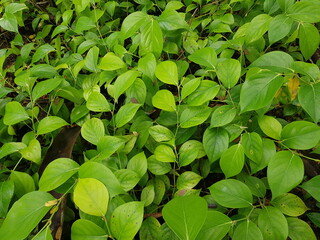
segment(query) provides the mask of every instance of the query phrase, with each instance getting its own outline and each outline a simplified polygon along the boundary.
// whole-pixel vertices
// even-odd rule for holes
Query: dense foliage
[[[320,145],[320,99],[319,42],[320,2],[316,0],[223,0],[219,1],[199,0],[124,0],[120,1],[94,0],[19,1],[1,0],[0,39],[0,240],[41,239],[59,239],[60,229],[55,229],[56,235],[52,237],[50,228],[56,223],[55,212],[63,211],[65,224],[62,237],[73,240],[94,239],[143,240],[162,239],[198,239],[311,240],[319,238],[320,216],[320,169],[319,165]],[[81,127],[80,136],[57,135],[77,126]],[[49,192],[59,194],[57,200]],[[69,153],[56,159],[64,151]]]

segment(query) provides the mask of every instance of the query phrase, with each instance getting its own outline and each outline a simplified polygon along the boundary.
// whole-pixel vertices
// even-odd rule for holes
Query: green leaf
[[[320,177],[319,175],[314,177],[308,181],[302,184],[301,187],[305,190],[315,199],[319,202],[320,202],[320,194],[319,190],[320,186]]]
[[[174,10],[166,8],[161,14],[158,19],[160,27],[166,31],[174,31],[180,29],[186,29],[188,28],[188,24],[187,23],[184,19],[181,14]]]
[[[154,201],[155,193],[153,184],[147,184],[147,186],[143,188],[141,193],[141,197],[140,197],[142,202],[144,202],[144,205],[145,207],[150,205]],[[141,232],[141,229],[140,230]]]
[[[214,49],[210,47],[206,47],[196,51],[190,55],[188,57],[189,60],[200,65],[202,65],[210,69],[215,69],[215,67],[217,63],[217,55]]]
[[[11,13],[13,14],[28,8],[24,3],[9,3],[9,4],[5,6],[5,12],[7,13]]]
[[[17,152],[22,149],[27,147],[24,143],[20,142],[9,142],[9,143],[2,144],[4,145],[0,148],[0,159],[1,159],[8,155],[12,153]]]
[[[36,51],[32,57],[32,63],[38,62],[40,60],[46,56],[51,52],[55,51],[55,48],[48,44],[43,44],[45,45],[41,45],[38,49],[37,47]]]
[[[114,237],[118,240],[128,240],[133,239],[136,234],[140,228],[143,220],[143,210],[144,204],[141,202],[133,201],[135,202],[129,202],[121,205],[114,210],[111,217],[110,224],[111,231]]]
[[[162,211],[164,220],[177,236],[181,239],[187,239],[194,240],[197,236],[205,222],[208,212],[207,205],[206,201],[202,198],[194,195],[188,196],[175,198],[169,202],[165,205]]]
[[[90,18],[85,16],[81,16],[77,21],[75,26],[75,30],[74,31],[79,34],[82,33],[84,32],[82,31],[86,31],[89,30],[93,28],[96,28],[96,25],[94,21]]]
[[[125,39],[130,37],[134,35],[134,34],[143,24],[147,23],[148,17],[148,15],[144,12],[139,11],[135,11],[127,16],[123,21],[121,27],[121,33],[122,39]]]
[[[96,179],[92,178],[80,178],[77,183],[75,187],[73,195],[74,195],[74,203],[78,206],[80,210],[88,214],[96,216],[105,216],[108,206],[109,199],[109,195],[108,191],[106,187],[103,183]]]
[[[258,67],[264,69],[268,69],[272,71],[278,72],[291,71],[292,64],[294,63],[294,58],[293,60],[292,56],[285,52],[279,51],[274,51],[264,54],[253,62],[250,66],[251,67]],[[266,72],[265,74],[271,74],[270,72]]]
[[[163,175],[167,173],[171,170],[171,166],[170,163],[166,162],[162,162],[157,160],[156,159],[154,155],[151,155],[147,160],[147,165],[148,169],[152,174],[157,175]]]
[[[250,240],[248,239],[255,240],[262,240],[264,239],[260,230],[256,224],[254,222],[247,220],[248,221],[244,221],[238,224],[237,225],[233,234],[232,240],[244,240],[242,239]]]
[[[134,100],[138,103],[140,104],[144,104],[147,96],[147,89],[146,85],[142,79],[137,78],[133,83],[126,91],[126,97],[132,101]]]
[[[86,103],[86,107],[91,111],[98,112],[107,112],[111,111],[110,105],[109,104],[107,100],[104,96],[104,95],[99,92],[97,92],[93,91],[89,96]]]
[[[241,111],[244,112],[259,109],[270,105],[275,95],[282,85],[284,81],[283,77],[273,72],[269,71],[261,71],[247,78],[243,85],[241,89],[240,96],[240,103]]]
[[[153,126],[148,129],[149,130],[149,134],[153,137],[156,142],[166,142],[172,140],[174,138],[174,134],[167,128],[163,126],[159,125],[155,125],[157,126]]]
[[[259,172],[257,171],[261,170],[267,166],[270,160],[276,152],[276,147],[274,141],[271,141],[273,140],[267,138],[263,138],[262,141],[262,157],[260,161],[256,163],[257,162],[250,161],[251,172],[254,173]]]
[[[203,146],[206,153],[210,162],[211,163],[212,163],[220,158],[223,152],[228,149],[229,143],[229,138],[228,133],[225,129],[221,128],[207,128],[204,133],[203,138]]]
[[[138,76],[139,74],[137,71],[133,70],[129,70],[122,74],[117,77],[114,84],[114,97],[117,101],[119,97],[119,96],[125,92],[134,82]]]
[[[225,180],[221,180],[215,183],[208,188],[214,200],[219,204],[225,207],[230,208],[243,208],[252,206],[252,194],[249,188],[243,183],[237,180],[233,179],[227,179]]]
[[[84,105],[79,105],[81,106],[77,106],[73,108],[70,115],[70,119],[71,123],[74,123],[78,121],[89,113],[89,109]]]
[[[300,2],[297,2],[289,7],[288,8],[286,14],[290,17],[297,21],[302,22],[313,23],[320,22],[320,7],[319,3],[316,2],[318,1],[304,1]]]
[[[212,210],[214,211],[208,211],[206,220],[203,226],[196,239],[199,240],[209,239],[214,240],[218,240],[223,239],[223,238],[229,231],[232,225],[232,221],[229,217],[224,214],[220,212],[216,211]]]
[[[181,93],[181,99],[184,99],[196,90],[199,86],[201,81],[200,78],[195,78],[189,81],[185,84],[183,86]]]
[[[120,183],[122,188],[127,192],[134,188],[137,185],[141,178],[140,177],[136,172],[130,169],[121,169],[117,171],[116,170],[115,175]]]
[[[237,114],[237,110],[234,106],[228,105],[224,105],[216,108],[213,112],[211,118],[211,122],[210,127],[219,127],[224,126],[228,124],[233,121]]]
[[[177,179],[176,186],[178,190],[183,189],[191,189],[197,185],[202,178],[201,176],[191,171],[185,171],[187,172],[183,172]]]
[[[267,31],[269,27],[269,25],[272,19],[273,18],[266,14],[260,14],[252,19],[250,22],[246,31],[245,39],[246,39],[247,44],[251,43],[257,40],[263,36]]]
[[[155,76],[161,81],[167,84],[176,85],[178,85],[178,71],[176,63],[172,61],[162,61],[164,62],[160,62],[156,67],[155,72]]]
[[[30,77],[47,78],[52,78],[59,74],[58,73],[56,69],[52,66],[47,64],[37,64],[37,65],[32,67]]]
[[[14,192],[14,182],[11,180],[7,180],[0,183],[0,216],[1,218],[5,218],[7,214],[11,200],[13,196]]]
[[[154,217],[147,217],[143,222],[141,227],[139,231],[139,238],[141,239],[156,240],[160,238],[161,234],[160,229],[161,225],[158,220]]]
[[[126,65],[122,60],[121,58],[117,56],[112,52],[108,52],[101,60],[99,66],[98,64],[98,68],[103,69],[101,70],[111,71],[120,69],[126,67]]]
[[[273,117],[265,115],[261,117],[258,120],[259,125],[262,131],[269,137],[279,140],[281,137],[282,126],[280,122]]]
[[[36,84],[32,91],[32,94],[31,94],[33,101],[35,101],[41,97],[49,93],[58,87],[62,81],[62,78],[52,78],[54,79],[45,80],[40,82]]]
[[[288,225],[289,229],[289,235],[290,239],[295,240],[316,240],[317,238],[315,234],[309,224],[304,221],[297,218],[289,217],[291,218],[287,218]]]
[[[57,35],[61,33],[62,33],[66,32],[69,28],[68,26],[62,25],[58,25],[53,31],[51,35],[51,38],[53,38]]]
[[[220,165],[221,169],[227,178],[234,176],[238,174],[242,171],[244,164],[244,150],[242,145],[241,144],[237,144],[232,146],[228,149],[222,153],[220,160]]]
[[[261,198],[265,197],[266,191],[266,187],[263,181],[259,178],[245,174],[241,174],[237,176],[237,179],[245,183],[249,188],[254,196],[261,197]]]
[[[118,128],[123,126],[131,120],[135,115],[141,105],[142,104],[140,104],[129,103],[122,106],[117,113],[115,117],[115,121],[116,125]]]
[[[269,206],[267,206],[260,211],[258,218],[258,226],[260,229],[262,233],[263,237],[264,240],[286,240],[288,235],[288,225],[286,219],[279,209]]]
[[[305,213],[308,209],[306,205],[304,203],[302,199],[301,199],[297,196],[291,193],[286,193],[284,194],[279,196],[272,200],[272,205],[281,210],[282,213],[287,215],[289,216],[296,217],[301,215]]]
[[[214,81],[206,80],[202,80],[198,88],[189,95],[188,100],[188,105],[191,106],[199,106],[204,104],[214,99],[214,98],[218,93],[220,89],[220,86],[216,83]]]
[[[314,147],[319,143],[320,137],[320,127],[313,123],[305,121],[295,121],[286,125],[283,129],[281,133],[281,135],[282,143],[286,146],[290,148],[302,150],[305,150],[310,149]]]
[[[226,88],[231,88],[235,86],[239,79],[241,75],[241,65],[239,61],[234,59],[227,59],[227,60],[220,62],[217,66],[217,74],[218,78]]]
[[[139,49],[139,55],[141,56],[145,55],[149,53],[152,53],[158,58],[161,54],[163,47],[163,37],[161,29],[158,22],[152,18],[148,19],[145,19],[149,21],[141,27],[140,32],[141,30]]]
[[[78,163],[68,158],[59,158],[49,163],[47,167],[45,169],[39,181],[39,189],[42,191],[50,191],[60,186],[64,183],[70,178],[78,171],[80,167]]]
[[[127,165],[127,169],[133,170],[134,171],[138,174],[141,179],[147,171],[147,160],[144,152],[141,152],[137,154],[130,159]]]
[[[320,106],[320,83],[317,83],[312,85],[302,84],[300,87],[298,95],[299,102],[304,110],[310,115],[312,119],[315,123],[319,122],[320,118],[320,108],[317,106]]]
[[[288,35],[292,27],[293,22],[292,18],[282,14],[275,16],[272,20],[269,26],[268,35],[270,44],[272,44],[282,39]]]
[[[78,219],[72,224],[71,231],[71,239],[74,240],[95,240],[102,239],[106,238],[106,231],[94,223],[88,220],[84,219]]]
[[[255,132],[250,132],[252,133],[247,133],[243,134],[242,139],[242,144],[244,148],[244,151],[247,157],[251,160],[257,163],[259,163],[262,157],[262,140],[260,136],[260,135]]]
[[[35,139],[30,140],[28,147],[25,148],[20,150],[22,157],[33,162],[34,162],[39,165],[41,162],[41,146],[38,140],[34,138]]]
[[[50,207],[45,206],[46,202],[50,201],[54,199],[52,195],[48,193],[37,191],[28,193],[15,202],[9,211],[7,216],[4,221],[0,229],[0,235],[2,239],[19,240],[26,239],[31,232],[38,224],[50,209]]]
[[[157,160],[161,162],[174,162],[176,161],[176,157],[174,153],[172,148],[166,145],[160,144],[162,145],[157,146],[154,152],[154,153],[156,160]]]
[[[95,161],[107,159],[109,157],[114,153],[121,147],[125,144],[125,139],[123,138],[112,136],[102,136],[99,140],[97,144],[97,148],[99,152],[97,156],[93,158]]]
[[[64,126],[69,125],[66,121],[59,117],[55,116],[49,116],[44,118],[39,122],[39,124],[37,130],[37,134],[39,135],[48,133],[58,129]]]
[[[273,199],[284,193],[288,192],[301,183],[304,175],[304,166],[302,161],[299,156],[295,155],[288,151],[280,151],[275,154],[270,161],[268,165],[268,169],[267,173],[268,181],[272,194],[272,199]]]
[[[176,107],[175,100],[173,95],[170,91],[165,89],[166,90],[161,90],[157,91],[155,95],[152,98],[152,105],[157,108],[161,109],[165,111],[172,112],[176,111]]]
[[[99,54],[100,49],[96,46],[95,46],[91,48],[90,49],[87,54],[85,58],[84,63],[85,68],[90,71],[93,72],[98,72],[97,65]],[[83,65],[81,65],[81,69],[83,66]]]
[[[0,26],[4,29],[8,31],[14,32],[18,33],[18,23],[16,17],[13,13],[7,12],[3,14],[3,15],[0,19]]]
[[[35,190],[35,185],[34,180],[28,173],[16,171],[12,171],[10,175],[10,181],[11,179],[14,183],[14,185],[15,195],[19,198],[26,194]]]
[[[306,60],[310,59],[317,49],[319,45],[320,41],[320,35],[318,29],[312,24],[308,23],[304,23],[299,25],[299,44],[302,54]]]
[[[7,103],[5,107],[5,114],[3,120],[4,124],[9,125],[13,125],[20,122],[28,119],[29,117],[27,113],[20,103],[15,101],[14,101]]]
[[[179,121],[180,119],[180,124],[181,128],[189,128],[195,126],[197,126],[203,123],[207,120],[211,113],[211,108],[210,108],[206,106],[201,106],[203,107],[188,107],[182,112]]]
[[[100,119],[96,118],[91,118],[84,123],[81,129],[81,135],[84,139],[93,144],[97,145],[97,144],[101,138],[102,137],[105,135],[105,130],[103,122]]]
[[[107,188],[111,199],[113,197],[116,195],[124,193],[124,191],[121,186],[119,181],[114,174],[109,168],[102,164],[97,162],[90,161],[81,165],[78,172],[79,176],[79,178],[94,178],[98,180],[104,184]]]

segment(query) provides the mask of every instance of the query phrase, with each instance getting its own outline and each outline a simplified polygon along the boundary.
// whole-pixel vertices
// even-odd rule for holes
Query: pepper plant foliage
[[[222,1],[192,0],[175,1],[165,0],[141,0],[119,1],[96,0],[16,1],[0,0],[1,16],[0,20],[2,44],[0,52],[0,181],[0,239],[53,239],[50,233],[50,222],[44,216],[52,216],[61,203],[61,198],[55,199],[49,192],[53,190],[67,196],[68,203],[64,211],[66,226],[71,228],[71,239],[171,239],[228,239],[313,240],[319,233],[313,230],[320,226],[320,179],[319,175],[320,105],[319,37],[320,5],[318,0],[229,0]],[[55,136],[67,125],[79,125],[82,133],[74,147],[72,157],[52,160],[39,178],[38,169]]]

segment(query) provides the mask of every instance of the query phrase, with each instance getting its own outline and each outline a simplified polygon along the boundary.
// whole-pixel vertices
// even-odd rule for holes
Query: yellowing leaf
[[[300,81],[298,77],[296,76],[292,78],[289,78],[288,81],[288,90],[290,94],[291,98],[291,100],[294,100],[296,97],[298,92],[299,84],[300,86]]]

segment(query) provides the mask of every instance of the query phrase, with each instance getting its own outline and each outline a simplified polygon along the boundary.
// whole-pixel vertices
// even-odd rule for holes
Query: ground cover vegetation
[[[316,0],[234,0],[226,1],[190,0],[177,1],[137,0],[118,1],[96,0],[16,1],[0,0],[0,40],[0,240],[45,239],[86,239],[151,240],[198,239],[311,240],[319,238],[320,216],[320,169],[319,165],[320,145],[320,99],[319,42],[320,2]]]

